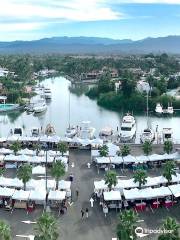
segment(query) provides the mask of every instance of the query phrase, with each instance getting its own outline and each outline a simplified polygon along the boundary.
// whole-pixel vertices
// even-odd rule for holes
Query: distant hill
[[[148,38],[141,40],[137,41],[133,41],[129,39],[120,40],[116,40],[108,38],[88,37],[58,37],[46,38],[38,40],[30,41],[20,41],[4,42],[0,42],[0,53],[35,53],[51,53],[74,54],[117,54],[122,53],[126,54],[133,53],[131,54],[140,53],[150,53],[148,52],[157,53],[165,52],[170,53],[180,53],[180,36],[168,36],[166,37],[152,38]]]

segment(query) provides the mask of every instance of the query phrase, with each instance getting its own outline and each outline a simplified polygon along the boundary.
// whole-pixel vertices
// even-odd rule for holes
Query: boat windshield
[[[124,131],[131,131],[131,128],[129,127],[121,127],[121,130]]]
[[[22,134],[22,130],[19,128],[15,128],[14,130],[14,134],[18,134],[21,135]]]
[[[171,134],[165,134],[165,138],[171,138]]]

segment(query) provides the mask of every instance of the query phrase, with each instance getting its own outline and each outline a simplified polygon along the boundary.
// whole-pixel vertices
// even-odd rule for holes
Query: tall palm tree
[[[129,146],[125,144],[121,146],[120,150],[120,154],[123,158],[124,157],[130,154],[131,150]]]
[[[140,190],[143,184],[144,186],[147,181],[147,174],[145,170],[142,170],[140,169],[136,171],[133,177],[134,179],[135,184],[137,181],[139,184],[139,185]]]
[[[51,170],[51,175],[55,178],[56,182],[56,191],[58,188],[58,183],[60,178],[65,175],[65,168],[64,164],[60,161],[57,161],[53,163]]]
[[[17,176],[21,181],[22,179],[22,181],[24,185],[24,190],[26,190],[26,183],[31,179],[32,175],[32,166],[28,164],[24,164],[22,165],[21,165],[17,171]]]
[[[11,236],[11,231],[10,226],[5,223],[4,221],[0,220],[0,239],[3,240],[11,240],[12,239]]]
[[[144,154],[148,156],[152,151],[152,143],[149,141],[145,141],[142,147],[143,149]]]
[[[162,228],[162,230],[166,230],[166,233],[162,234],[158,237],[158,240],[179,240],[180,238],[179,231],[178,231],[180,227],[179,223],[178,225],[176,221],[176,220],[170,217],[168,217],[164,222]]]
[[[118,220],[117,231],[116,229],[117,236],[119,240],[128,240],[137,239],[137,237],[135,233],[136,224],[138,217],[138,215],[132,210],[125,210],[124,212],[119,215]]]
[[[164,142],[164,152],[168,154],[170,154],[172,152],[173,148],[173,143],[170,141],[168,140]]]
[[[100,147],[99,152],[100,156],[103,157],[107,157],[109,152],[108,146],[106,145],[104,145]]]
[[[111,191],[112,187],[112,186],[116,186],[117,184],[117,175],[115,171],[110,170],[106,173],[105,178],[105,184],[107,184],[110,191]]]
[[[35,228],[36,234],[37,232],[35,239],[44,240],[57,240],[59,235],[58,232],[57,227],[57,223],[55,218],[50,214],[46,212],[45,212],[38,218],[37,223]]]
[[[15,156],[17,153],[21,148],[21,144],[17,141],[15,141],[15,142],[11,144],[10,149],[13,150]]]
[[[59,142],[57,146],[58,152],[59,150],[63,157],[64,153],[66,153],[68,150],[68,146],[66,142]]]
[[[173,174],[174,175],[176,176],[175,167],[175,163],[172,161],[167,161],[164,166],[163,172],[163,176],[167,179],[168,183],[168,185],[169,185],[172,179]]]
[[[0,168],[0,177],[3,176],[3,175],[5,171],[5,169],[4,168]]]

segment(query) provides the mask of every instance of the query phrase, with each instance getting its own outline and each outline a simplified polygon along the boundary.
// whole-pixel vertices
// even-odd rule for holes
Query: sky
[[[79,36],[102,37],[117,39],[128,39],[137,40],[149,37],[161,37],[171,35],[180,35],[180,0],[1,0],[0,11],[0,41],[27,40],[34,40],[47,37],[64,36],[74,37]]]

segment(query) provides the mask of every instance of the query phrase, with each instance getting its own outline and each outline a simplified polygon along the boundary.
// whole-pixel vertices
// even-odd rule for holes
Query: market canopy
[[[121,195],[119,191],[111,191],[109,192],[105,192],[103,193],[104,197],[105,202],[106,201],[121,200]]]
[[[49,194],[48,195],[48,200],[52,200],[59,201],[64,200],[66,196],[66,191],[61,191],[55,190],[57,191],[50,190]]]
[[[37,167],[33,167],[32,172],[32,174],[35,174],[33,175],[38,174],[45,174],[46,172],[46,171],[45,167],[41,166],[35,166]]]
[[[27,201],[29,199],[30,191],[19,190],[15,190],[14,195],[13,193],[12,199],[18,200],[22,201],[21,200]]]
[[[95,191],[98,190],[108,189],[108,187],[105,183],[105,180],[101,180],[99,181],[94,181],[94,187]]]
[[[46,192],[47,191],[43,190],[39,189],[41,190],[32,190],[30,191],[29,200],[36,201],[45,201],[46,199]]]
[[[169,185],[169,188],[172,193],[174,196],[175,197],[180,197],[180,184],[177,184],[173,185]]]
[[[70,189],[71,185],[71,181],[60,180],[58,184],[58,189],[61,189],[66,190]]]
[[[11,197],[13,194],[15,190],[15,189],[8,188],[4,187],[0,187],[0,196],[7,197]]]

